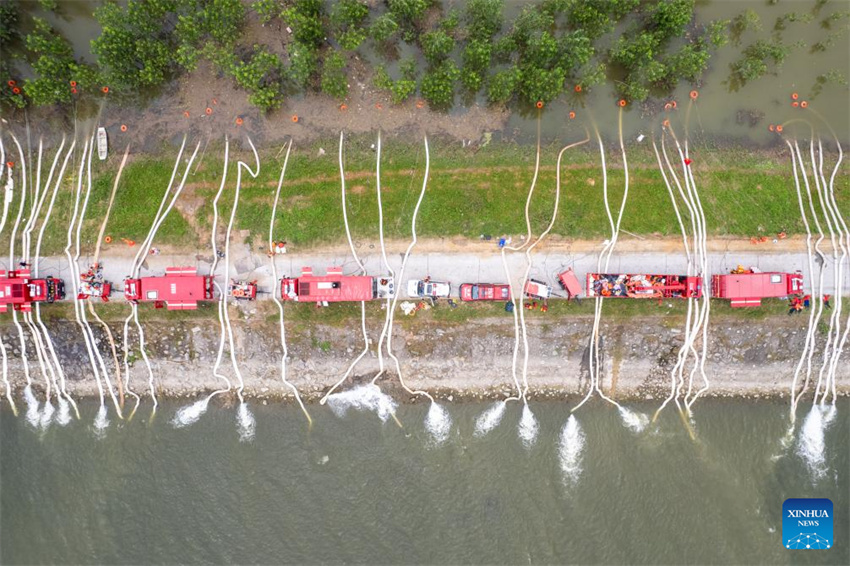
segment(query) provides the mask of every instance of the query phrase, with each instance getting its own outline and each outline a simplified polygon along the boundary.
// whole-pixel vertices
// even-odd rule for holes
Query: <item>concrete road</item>
[[[468,282],[505,282],[506,278],[498,247],[494,242],[472,246],[471,252],[449,244],[443,252],[432,242],[422,247],[421,253],[414,248],[399,286],[402,290],[407,279],[429,276],[434,280],[452,282],[454,296],[460,284]],[[710,269],[712,273],[727,273],[738,265],[754,266],[764,271],[803,271],[807,288],[811,285],[805,251],[710,251]],[[596,271],[598,252],[602,246],[601,241],[596,251],[586,244],[575,250],[561,244],[542,248],[532,254],[531,277],[556,286],[556,274],[571,266],[582,282],[586,273]],[[684,253],[668,251],[635,251],[626,243],[623,252],[614,251],[607,272],[685,274],[687,267]],[[290,253],[276,257],[278,275],[299,275],[303,266],[312,266],[315,274],[322,274],[327,267],[342,266],[346,274],[356,274],[357,266],[346,247],[337,246],[329,251],[309,251],[303,254],[290,249]],[[270,298],[270,293],[278,286],[274,283],[268,256],[251,251],[245,244],[231,247],[231,276],[242,279],[257,280],[262,298]],[[162,275],[167,266],[196,266],[201,273],[208,273],[212,258],[212,253],[196,255],[177,255],[164,253],[147,256],[140,275]],[[105,277],[117,286],[112,299],[121,299],[121,282],[129,274],[132,258],[128,252],[136,250],[121,250],[120,255],[102,257]],[[359,242],[358,253],[369,274],[385,274],[379,247],[376,243]],[[40,274],[64,278],[70,288],[70,270],[64,257],[42,258]],[[524,252],[510,252],[505,253],[517,294],[526,263]],[[392,268],[399,272],[405,243],[394,241],[388,258]],[[828,256],[824,293],[836,295],[834,276],[835,262]],[[80,268],[85,272],[91,261],[91,257],[80,257]],[[842,291],[843,295],[850,295],[850,277],[846,277]],[[223,278],[224,264],[224,259],[219,264],[217,275]],[[0,263],[6,269],[7,260]],[[850,274],[850,267],[844,272]]]

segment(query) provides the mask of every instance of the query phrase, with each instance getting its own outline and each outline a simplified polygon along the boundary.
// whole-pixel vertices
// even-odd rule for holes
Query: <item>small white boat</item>
[[[103,127],[99,127],[97,130],[97,143],[98,155],[100,160],[104,160],[107,158],[108,150],[108,139],[106,129]]]

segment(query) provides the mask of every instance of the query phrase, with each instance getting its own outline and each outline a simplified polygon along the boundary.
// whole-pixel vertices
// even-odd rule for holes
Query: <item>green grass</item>
[[[416,229],[421,237],[494,235],[526,232],[523,210],[534,167],[533,147],[495,142],[476,153],[437,141],[431,145],[431,175]],[[796,234],[803,230],[789,163],[782,153],[727,149],[705,149],[693,163],[710,234],[749,237],[759,232]],[[276,235],[301,248],[345,241],[335,140],[293,149],[278,209]],[[602,178],[598,152],[582,148],[565,153],[560,211],[553,233],[569,238],[598,238],[610,233],[602,198]],[[122,237],[141,242],[149,230],[173,169],[173,155],[135,157],[124,171],[106,232],[119,244]],[[197,160],[177,208],[192,205],[195,213],[186,218],[175,208],[161,227],[155,242],[194,250],[208,248],[208,231],[212,222],[212,201],[220,183],[222,147],[211,142],[195,174]],[[424,152],[421,144],[386,140],[381,168],[386,236],[409,238],[411,215],[423,180]],[[629,148],[630,186],[622,229],[639,234],[675,235],[679,230],[669,197],[648,147]],[[345,154],[349,217],[354,239],[376,236],[378,223],[374,169],[375,154],[369,148],[373,138],[360,136],[347,141]],[[248,229],[254,241],[266,241],[272,200],[282,158],[272,151],[261,157],[261,173],[258,179],[244,178],[235,230]],[[92,251],[121,155],[113,155],[107,162],[93,164],[94,180],[82,238],[84,251]],[[556,146],[543,148],[541,170],[531,208],[533,226],[538,233],[548,222],[554,200]],[[60,254],[65,245],[67,228],[74,205],[74,188],[70,166],[45,236],[43,255]],[[623,194],[624,176],[618,153],[609,154],[609,200],[615,213]],[[836,198],[842,211],[850,211],[850,177],[845,166],[836,179]],[[222,219],[229,213],[237,175],[233,146],[227,187],[220,204]],[[8,227],[0,240],[0,246],[8,246]],[[319,146],[326,148],[327,155],[317,157]],[[9,210],[17,211],[17,199]]]

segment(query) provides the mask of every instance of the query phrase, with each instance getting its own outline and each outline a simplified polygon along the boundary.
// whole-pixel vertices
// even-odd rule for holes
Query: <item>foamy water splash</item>
[[[507,402],[499,401],[477,418],[475,425],[474,436],[481,437],[487,434],[500,424],[505,412]]]
[[[211,395],[190,405],[182,407],[176,412],[171,422],[175,428],[183,428],[193,424],[199,420],[201,416],[205,413],[208,407]]]
[[[60,395],[57,400],[59,408],[58,413],[56,417],[56,422],[61,426],[65,426],[70,423],[71,420],[70,407],[69,403]]]
[[[585,436],[578,421],[573,414],[570,416],[562,431],[559,444],[559,453],[560,465],[563,475],[563,479],[566,484],[571,486],[578,482],[582,471],[582,454],[585,443]]]
[[[648,416],[642,413],[637,413],[624,407],[619,407],[618,410],[624,425],[630,430],[635,433],[640,433],[645,429],[649,422]]]
[[[240,442],[251,442],[255,436],[256,430],[256,420],[245,402],[241,402],[237,411],[237,418],[239,437]]]
[[[527,404],[524,404],[521,418],[519,423],[518,432],[523,444],[526,448],[531,448],[536,442],[539,430],[539,425],[537,420],[533,413]]]
[[[39,402],[33,393],[30,385],[27,385],[24,390],[24,397],[27,405],[26,418],[30,425],[35,428],[39,427],[40,421]]]
[[[826,429],[833,419],[835,411],[835,407],[822,408],[818,406],[813,406],[804,421],[800,431],[796,453],[803,459],[814,480],[822,479],[827,473],[825,445],[824,437]]]
[[[40,427],[46,430],[50,425],[52,421],[55,410],[54,406],[48,401],[46,401],[41,414],[40,423]]]
[[[101,404],[93,424],[95,432],[95,435],[101,438],[105,435],[105,431],[109,425],[109,421],[107,417],[107,410],[105,405]]]
[[[381,421],[385,422],[394,415],[397,405],[392,398],[382,392],[375,384],[365,384],[343,392],[330,395],[327,399],[327,403],[336,416],[341,418],[345,416],[350,408],[360,411],[370,411],[375,412]]]
[[[444,407],[435,402],[432,402],[426,417],[425,424],[425,428],[430,434],[435,444],[439,445],[443,443],[448,439],[451,429],[452,421],[450,416]]]

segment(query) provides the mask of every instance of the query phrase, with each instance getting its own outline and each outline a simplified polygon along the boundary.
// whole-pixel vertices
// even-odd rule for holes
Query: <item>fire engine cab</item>
[[[358,301],[392,298],[395,293],[393,277],[380,276],[376,277],[363,275],[353,276],[343,276],[341,267],[332,267],[327,269],[326,275],[322,276],[313,275],[312,267],[303,267],[300,277],[285,277],[281,279],[281,298],[285,301],[310,302],[316,303]]]
[[[52,303],[56,300],[65,299],[64,281],[51,277],[36,279],[30,279],[31,272],[27,269],[9,271],[0,270],[0,313],[6,313],[11,306],[14,310],[27,312],[32,310],[32,302],[39,302]]]
[[[169,310],[196,310],[198,301],[212,300],[214,296],[213,276],[198,275],[195,267],[168,267],[165,276],[136,278],[129,278],[124,280],[124,293],[127,300],[135,303],[144,302],[153,302],[156,308],[165,307]]]
[[[698,276],[635,274],[605,274],[589,273],[587,277],[587,297],[655,299],[678,298],[700,298],[702,294],[702,278]]]
[[[729,274],[720,274],[712,276],[712,296],[716,298],[730,299],[732,308],[747,307],[760,307],[762,298],[785,297],[803,292],[803,277],[801,272],[791,273],[767,272],[757,272],[754,268],[744,269],[740,267]]]

